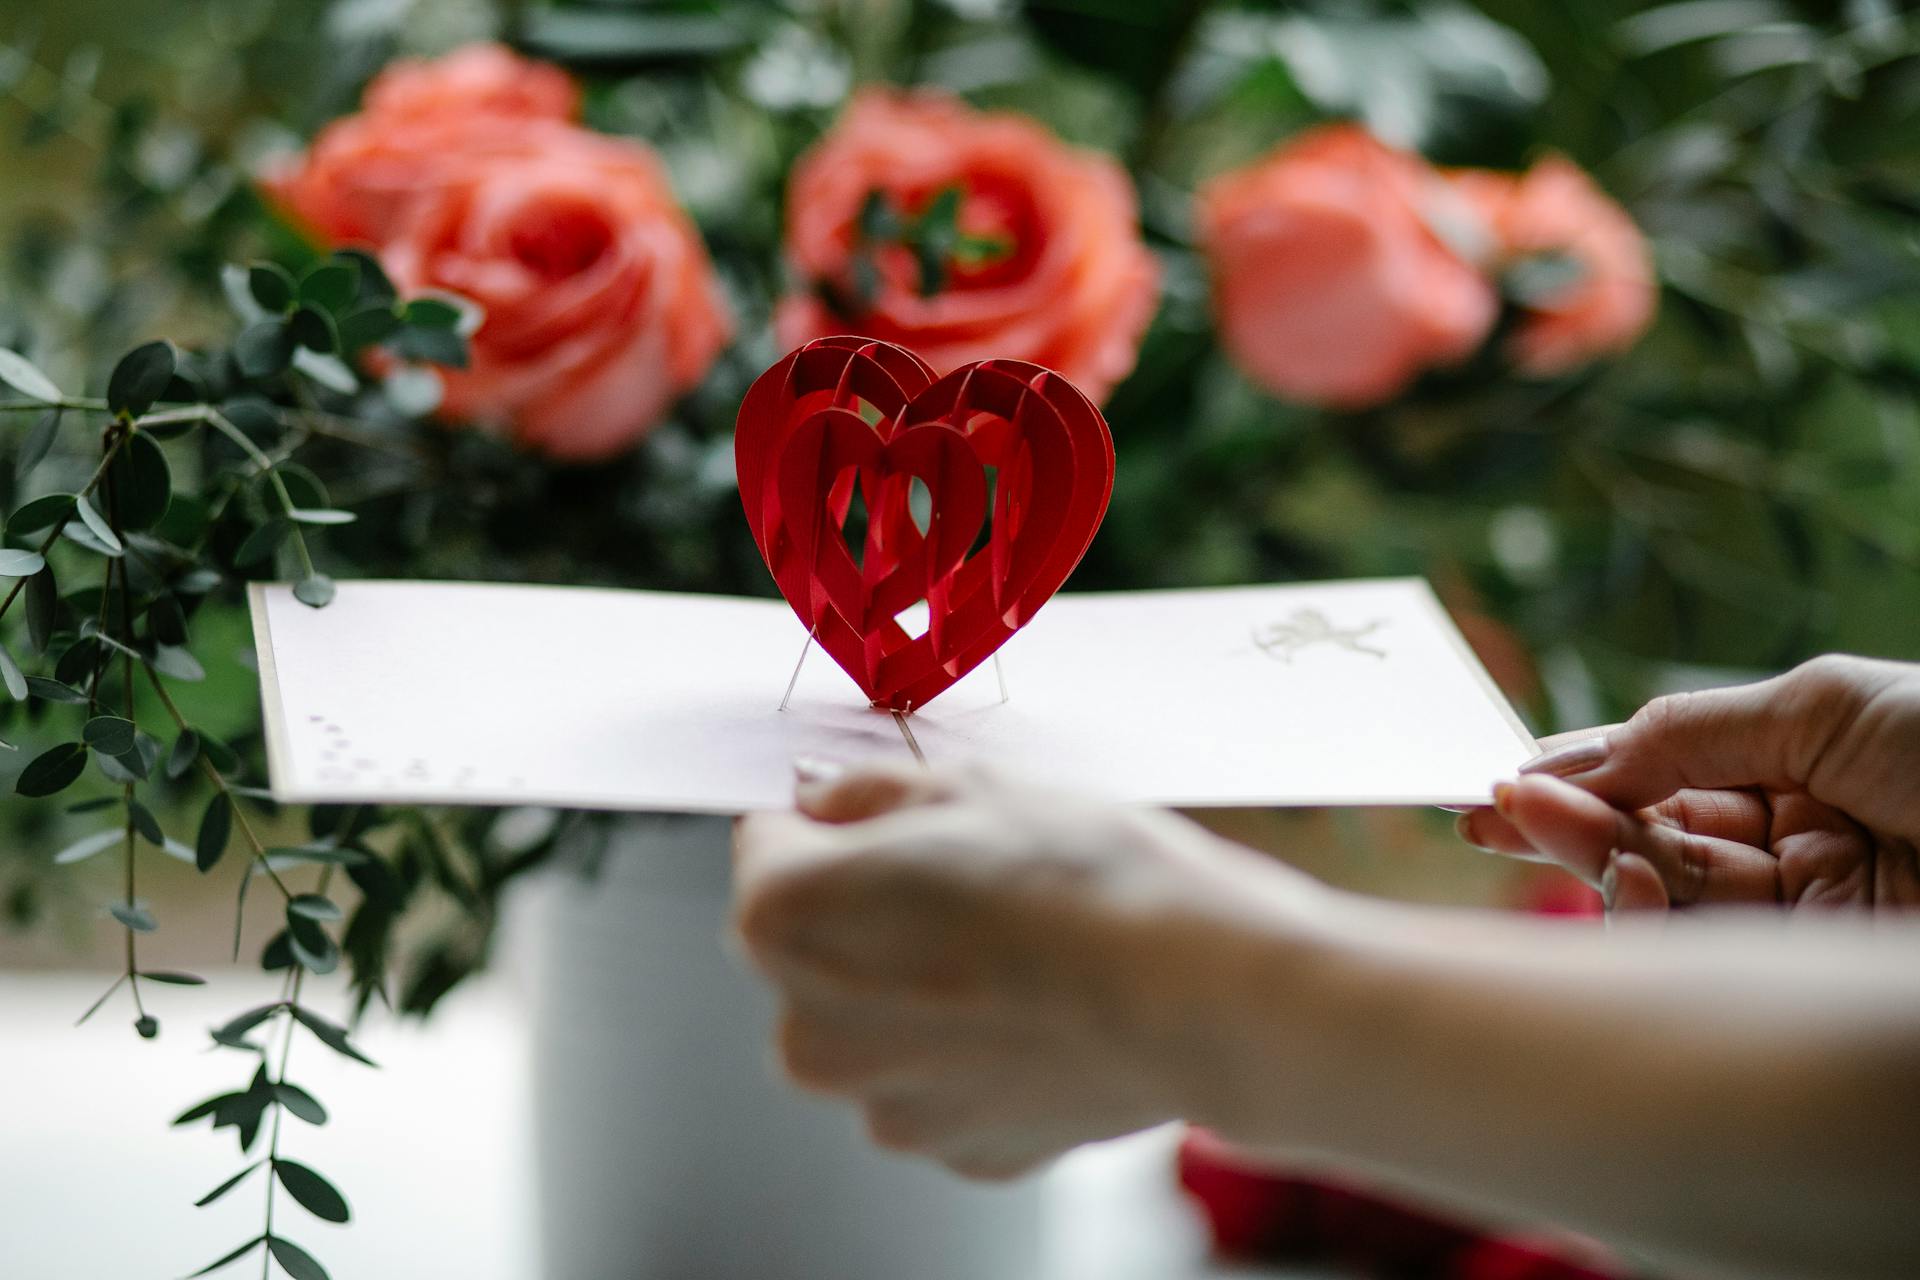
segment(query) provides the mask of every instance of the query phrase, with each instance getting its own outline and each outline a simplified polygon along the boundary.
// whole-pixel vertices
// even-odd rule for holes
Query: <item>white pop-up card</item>
[[[1393,579],[1218,589],[1062,595],[937,700],[908,713],[876,708],[780,600],[559,587],[403,582],[344,582],[327,608],[308,609],[283,586],[256,585],[252,599],[273,794],[288,802],[375,802],[735,813],[790,804],[796,758],[921,760],[934,767],[982,762],[1012,776],[1127,801],[1189,806],[1478,804],[1536,750],[1532,739],[1420,579]]]

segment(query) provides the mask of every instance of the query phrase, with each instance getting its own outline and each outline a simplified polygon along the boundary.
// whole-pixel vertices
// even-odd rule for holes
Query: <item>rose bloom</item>
[[[405,216],[415,195],[435,185],[443,168],[459,165],[466,150],[511,134],[516,120],[573,118],[578,108],[578,89],[560,68],[520,57],[496,44],[468,45],[436,60],[402,60],[389,65],[367,86],[362,112],[328,124],[305,154],[270,167],[262,182],[274,202],[304,228],[333,243],[381,244]]]
[[[470,368],[444,370],[443,417],[495,427],[525,446],[559,459],[591,460],[617,453],[655,425],[678,396],[700,381],[728,337],[729,321],[704,245],[676,200],[655,154],[641,143],[598,135],[567,122],[575,102],[571,84],[557,69],[481,45],[433,63],[398,63],[373,83],[365,112],[330,126],[307,155],[267,179],[267,192],[322,241],[371,248],[402,291],[447,291],[475,301],[485,318],[470,340]]]
[[[1124,171],[1108,157],[1068,146],[1032,120],[1011,113],[981,113],[944,94],[873,89],[858,96],[832,130],[798,161],[790,181],[786,238],[787,257],[809,291],[783,299],[776,316],[779,339],[788,349],[827,334],[856,333],[906,345],[942,374],[965,363],[995,357],[1024,359],[1058,371],[1098,402],[1131,371],[1158,298],[1158,266],[1140,239],[1133,189]],[[919,267],[907,247],[863,245],[858,219],[871,194],[879,191],[901,217],[917,217],[945,190],[960,190],[959,232],[994,244],[995,250],[955,261],[942,289],[922,297]],[[870,304],[860,307],[855,261],[867,252],[875,269]]]
[[[1468,170],[1454,176],[1458,188],[1483,217],[1496,240],[1498,258],[1509,264],[1539,254],[1566,254],[1579,269],[1577,278],[1526,305],[1527,314],[1512,339],[1512,358],[1525,373],[1547,377],[1630,347],[1651,323],[1658,294],[1646,241],[1628,214],[1600,190],[1578,166],[1561,157],[1549,157],[1520,176]]]
[[[1367,407],[1393,398],[1427,368],[1457,362],[1479,348],[1498,315],[1498,294],[1480,271],[1436,235],[1431,220],[1452,213],[1460,198],[1417,156],[1387,146],[1356,125],[1314,128],[1291,139],[1259,162],[1214,180],[1199,194],[1199,234],[1212,269],[1217,328],[1227,353],[1250,378],[1281,398],[1346,409]]]

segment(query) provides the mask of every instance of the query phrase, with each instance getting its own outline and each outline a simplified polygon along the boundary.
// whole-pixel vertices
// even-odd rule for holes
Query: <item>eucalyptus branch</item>
[[[86,498],[99,484],[130,433],[126,431],[115,431],[100,463],[89,479],[76,495],[76,499]],[[4,616],[22,590],[29,579],[25,577],[16,579],[4,598],[0,600],[0,619]],[[36,549],[36,553],[44,557],[57,541],[64,528],[64,521],[57,521]]]
[[[238,803],[234,789],[202,752],[197,758],[204,776],[227,799],[237,825],[251,853],[253,860],[266,874],[285,899],[292,899],[294,893],[271,864],[266,848],[255,832]],[[150,664],[143,663],[142,667],[161,702],[181,732],[191,731],[190,725]],[[251,866],[247,874],[252,875]]]

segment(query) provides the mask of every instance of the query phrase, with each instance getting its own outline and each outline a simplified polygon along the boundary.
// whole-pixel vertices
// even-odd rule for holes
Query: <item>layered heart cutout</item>
[[[740,492],[752,534],[780,590],[815,640],[853,678],[874,706],[904,712],[920,708],[987,659],[1058,590],[1085,553],[1106,511],[1114,479],[1114,451],[1108,426],[1096,406],[1061,376],[1033,363],[997,359],[970,364],[938,379],[921,359],[900,346],[858,337],[831,337],[799,348],[756,380],[738,415],[735,450]],[[924,602],[926,627],[916,635],[901,620]]]

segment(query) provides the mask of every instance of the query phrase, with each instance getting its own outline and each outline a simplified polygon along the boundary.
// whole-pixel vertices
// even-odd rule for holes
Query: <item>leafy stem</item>
[[[83,499],[95,490],[105,476],[109,467],[130,434],[128,430],[114,430],[99,465],[76,496]],[[0,619],[4,616],[29,580],[25,577],[16,579],[4,598],[0,598]],[[56,520],[53,526],[35,550],[43,558],[63,532],[63,522]]]

